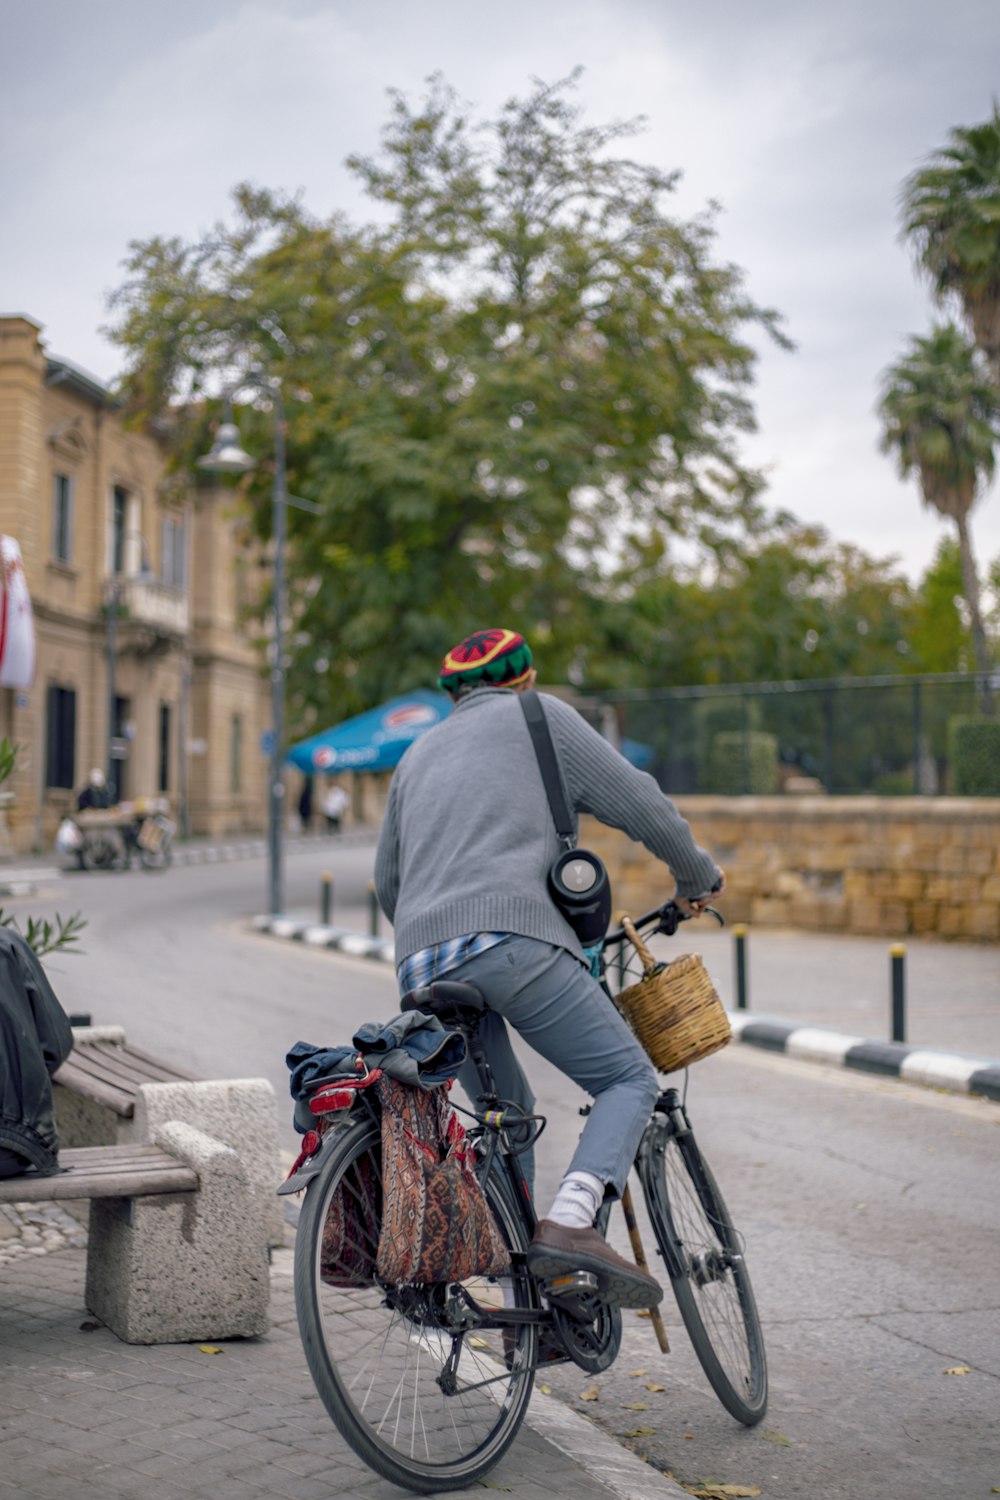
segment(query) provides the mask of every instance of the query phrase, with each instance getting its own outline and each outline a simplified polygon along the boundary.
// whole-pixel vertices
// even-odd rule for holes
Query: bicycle
[[[355,1087],[322,1086],[325,1128],[308,1159],[301,1158],[282,1191],[305,1190],[295,1249],[296,1308],[304,1352],[318,1392],[341,1435],[373,1471],[418,1494],[468,1486],[491,1470],[514,1440],[529,1405],[541,1339],[591,1375],[608,1368],[620,1351],[622,1311],[602,1301],[597,1277],[584,1271],[540,1285],[527,1270],[524,1257],[537,1220],[517,1157],[539,1138],[545,1118],[511,1112],[498,1097],[477,1028],[487,1002],[473,985],[444,980],[404,998],[402,1008],[429,1010],[464,1033],[481,1085],[470,1134],[486,1199],[510,1251],[511,1273],[503,1277],[430,1285],[382,1286],[372,1274],[381,1218],[382,1189],[379,1115],[363,1078]],[[658,1097],[634,1161],[658,1248],[701,1366],[726,1410],[745,1426],[756,1425],[766,1413],[767,1379],[763,1338],[739,1234],[697,1143],[681,1093],[669,1086]],[[683,917],[671,901],[636,920],[636,929],[673,934]],[[354,1232],[339,1239],[332,1264],[327,1224],[346,1202],[352,1204]],[[605,955],[627,938],[622,928],[607,933],[598,962],[598,975],[609,997]],[[606,1199],[595,1224],[605,1234],[612,1204]]]
[[[172,861],[172,842],[177,826],[167,815],[166,799],[140,799],[133,804],[98,810],[88,810],[64,820],[57,845],[61,852],[75,852],[80,869],[90,871],[118,871],[131,869],[134,854],[144,870],[164,870]]]

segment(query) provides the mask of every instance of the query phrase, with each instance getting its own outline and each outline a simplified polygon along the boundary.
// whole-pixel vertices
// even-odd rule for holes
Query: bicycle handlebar
[[[634,927],[639,931],[655,922],[653,933],[662,933],[673,937],[680,923],[693,918],[682,912],[672,897],[667,902],[632,920]],[[609,931],[604,938],[604,947],[618,945],[628,936],[622,926]],[[721,926],[725,926],[725,919],[714,907],[706,906],[702,911],[713,916]]]

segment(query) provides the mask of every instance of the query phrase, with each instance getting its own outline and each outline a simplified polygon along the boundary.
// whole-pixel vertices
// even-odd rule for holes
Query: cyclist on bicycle
[[[658,1090],[656,1073],[645,1053],[589,971],[579,941],[550,898],[545,877],[560,849],[536,757],[516,694],[534,686],[536,676],[528,643],[514,630],[477,631],[447,653],[438,682],[456,701],[451,716],[413,742],[394,774],[377,852],[375,882],[379,901],[395,927],[396,974],[402,993],[444,977],[477,985],[489,1005],[480,1030],[501,1097],[532,1113],[535,1099],[510,1044],[505,1022],[594,1099],[574,1155],[547,1215],[539,1222],[527,1257],[531,1271],[544,1278],[584,1269],[600,1276],[607,1299],[625,1306],[655,1306],[663,1292],[656,1280],[616,1254],[592,1225],[606,1192],[620,1196]],[[724,885],[723,872],[693,839],[689,826],[652,778],[634,768],[570,706],[549,694],[542,697],[571,808],[626,832],[668,865],[677,883],[676,903],[686,915],[696,915]]]

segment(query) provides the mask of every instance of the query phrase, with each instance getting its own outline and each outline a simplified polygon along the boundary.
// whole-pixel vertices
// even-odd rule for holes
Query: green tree
[[[338,217],[323,224],[280,195],[239,188],[236,220],[194,244],[157,238],[134,246],[112,331],[126,355],[125,392],[139,419],[150,420],[180,400],[175,437],[185,461],[205,442],[203,395],[251,361],[282,380],[289,417],[290,489],[320,506],[318,515],[292,514],[291,591],[298,649],[289,674],[299,722],[342,714],[423,680],[456,634],[498,618],[525,626],[543,642],[549,678],[569,671],[617,553],[675,532],[713,546],[723,537],[753,535],[764,526],[759,476],[739,461],[738,437],[752,427],[753,331],[781,339],[776,316],[747,297],[740,271],[717,260],[712,215],[681,223],[666,207],[677,175],[615,154],[636,125],[585,126],[570,94],[575,77],[509,102],[495,119],[476,123],[441,79],[416,109],[395,93],[380,155],[351,162],[379,209],[379,224],[355,229]],[[267,529],[267,474],[259,473],[248,490]]]
[[[959,606],[963,598],[962,567],[958,543],[950,537],[941,537],[931,564],[922,575],[916,590],[911,638],[914,666],[921,671],[939,673],[969,670],[973,659],[970,629]]]
[[[935,297],[942,302],[958,300],[977,344],[989,362],[995,383],[1000,387],[1000,108],[995,101],[991,117],[980,125],[952,129],[948,145],[936,152],[905,181],[901,201],[903,233],[915,250],[919,266],[930,281]]]
[[[954,324],[936,327],[929,336],[912,338],[906,353],[884,374],[879,407],[883,428],[882,451],[895,454],[902,477],[916,476],[925,503],[956,525],[964,592],[969,611],[977,670],[985,675],[991,666],[980,602],[980,591],[969,527],[969,514],[995,467],[994,445],[1000,420],[1000,398],[980,367],[974,347]],[[992,701],[984,678],[983,707],[991,713]]]
[[[587,680],[597,685],[651,688],[894,673],[911,664],[899,647],[908,645],[913,612],[912,590],[892,562],[873,559],[856,547],[832,540],[823,529],[786,521],[749,545],[717,549],[711,560],[679,570],[666,558],[649,558],[645,574],[638,567],[601,606],[595,619],[595,640]]]

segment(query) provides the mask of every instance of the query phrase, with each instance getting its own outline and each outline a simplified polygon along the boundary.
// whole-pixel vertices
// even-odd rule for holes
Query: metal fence
[[[941,674],[680,688],[595,696],[580,705],[588,718],[616,740],[632,762],[651,772],[669,794],[714,793],[742,794],[815,788],[832,794],[933,795],[951,792],[950,729],[953,720],[980,712],[983,679],[976,674]],[[990,685],[1000,690],[1000,675]]]

